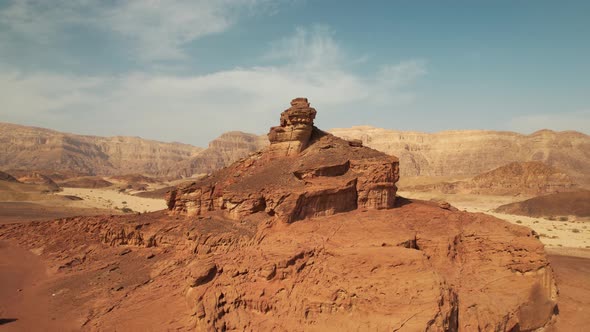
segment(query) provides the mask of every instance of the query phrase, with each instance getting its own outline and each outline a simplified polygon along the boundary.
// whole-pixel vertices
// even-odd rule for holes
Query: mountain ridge
[[[71,171],[91,175],[114,175],[141,173],[152,176],[187,177],[196,174],[206,174],[230,164],[269,145],[266,136],[236,131],[226,132],[210,142],[206,149],[183,143],[169,143],[137,137],[125,136],[106,137],[87,135],[70,134],[44,128],[11,124],[0,122],[0,170],[22,169],[40,171]],[[590,168],[590,136],[576,131],[556,131],[542,129],[528,135],[509,131],[477,130],[448,130],[432,133],[386,129],[369,126],[355,126],[348,128],[335,128],[327,131],[337,136],[347,139],[360,139],[365,146],[400,157],[400,176],[429,176],[466,175],[473,176],[513,162],[540,161],[562,170],[570,175],[581,185],[590,186],[590,176],[585,170]]]

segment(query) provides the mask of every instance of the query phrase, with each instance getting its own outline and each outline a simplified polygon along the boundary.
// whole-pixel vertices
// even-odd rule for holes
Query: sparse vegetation
[[[517,225],[518,224],[522,224],[522,221],[520,220],[516,220]]]
[[[580,233],[580,230],[578,229],[572,229],[571,231],[574,233]]]
[[[559,221],[567,221],[570,219],[566,216],[561,216],[560,218],[559,216]]]

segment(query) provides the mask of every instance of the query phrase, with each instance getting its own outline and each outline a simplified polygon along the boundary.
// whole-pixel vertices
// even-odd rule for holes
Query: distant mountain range
[[[268,143],[266,135],[257,135],[240,132],[228,132],[213,140],[206,149],[186,144],[161,142],[134,137],[104,137],[69,134],[47,129],[4,123],[0,123],[0,170],[8,171],[17,169],[70,172],[93,175],[110,175],[139,173],[152,176],[178,177],[212,172],[265,147]],[[564,171],[580,184],[590,185],[590,136],[574,131],[555,132],[548,130],[542,130],[529,135],[502,131],[463,130],[428,133],[390,130],[365,126],[334,129],[330,133],[348,139],[361,139],[364,145],[400,157],[401,176],[473,176],[513,162],[540,161]]]
[[[590,185],[590,136],[579,132],[571,131],[556,132],[549,130],[541,130],[528,135],[505,131],[469,130],[459,130],[428,133],[390,130],[365,126],[330,130],[334,135],[350,139],[361,139],[366,146],[400,157],[400,176],[474,176],[513,162],[539,161],[565,172],[579,184]]]

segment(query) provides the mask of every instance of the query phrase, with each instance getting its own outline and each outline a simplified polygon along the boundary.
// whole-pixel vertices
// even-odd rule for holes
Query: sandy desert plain
[[[400,159],[370,148],[370,140],[353,137],[364,131],[357,128],[333,130],[335,137],[312,126],[315,112],[304,99],[295,99],[281,117],[281,126],[270,128],[269,144],[256,136],[234,133],[225,141],[191,155],[209,168],[195,178],[153,174],[91,175],[32,167],[16,170],[5,168],[0,179],[0,331],[262,330],[527,331],[587,331],[590,321],[590,201],[585,180],[589,169],[564,170],[525,158],[507,166],[497,165],[471,175],[427,176],[404,175],[405,149],[400,149]],[[536,209],[535,198],[574,192],[563,200],[576,205],[574,210],[556,197],[549,213]],[[215,160],[216,146],[225,144],[223,151],[236,151],[220,168]],[[499,213],[498,207],[533,199],[527,210],[518,206]]]

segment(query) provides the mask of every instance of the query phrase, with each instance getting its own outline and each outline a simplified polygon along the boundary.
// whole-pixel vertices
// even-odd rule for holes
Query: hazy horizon
[[[541,129],[572,130],[590,134],[590,106],[587,96],[590,92],[590,23],[585,15],[590,9],[590,3],[579,1],[564,3],[541,1],[474,3],[460,1],[415,3],[375,1],[360,5],[329,1],[278,1],[256,0],[215,1],[117,1],[106,3],[90,0],[76,3],[61,0],[50,3],[39,1],[8,1],[0,3],[0,121],[85,135],[110,136],[138,136],[148,139],[204,146],[222,133],[235,130],[264,135],[293,98],[305,96],[318,111],[316,125],[324,130],[366,125],[385,129],[436,132],[447,130],[505,130],[528,134]]]

